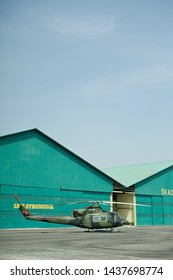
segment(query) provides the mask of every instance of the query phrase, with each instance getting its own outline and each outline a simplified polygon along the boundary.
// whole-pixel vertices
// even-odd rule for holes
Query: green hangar
[[[124,186],[123,191],[119,191],[118,194],[115,190],[113,201],[119,201],[130,202],[136,204],[141,204],[148,205],[148,207],[144,207],[138,206],[134,207],[126,205],[120,205],[114,206],[114,210],[116,210],[125,218],[132,224],[137,225],[173,225],[173,161],[166,161],[157,163],[145,164],[119,167],[104,169],[104,172],[111,177],[114,178]]]
[[[145,204],[146,206],[137,206],[125,204],[111,204],[111,207],[103,206],[105,210],[117,211],[122,217],[126,219],[133,225],[173,225],[173,161],[140,165],[111,168],[100,170],[67,149],[37,129],[30,130],[0,137],[0,228],[28,228],[59,227],[62,225],[54,224],[40,223],[36,221],[26,221],[22,216],[18,208],[19,206],[13,196],[13,194],[18,194],[22,202],[33,214],[54,216],[55,215],[64,215],[71,216],[74,209],[85,208],[87,204],[74,205],[72,204],[59,206],[55,206],[59,204],[88,200],[95,201],[107,200],[111,202],[124,202],[136,204]]]
[[[57,227],[57,224],[51,224],[27,221],[23,218],[18,209],[19,206],[13,196],[13,194],[18,194],[23,204],[28,208],[31,213],[38,215],[71,215],[74,208],[79,206],[72,205],[55,207],[55,204],[81,200],[106,200],[110,201],[110,196],[112,192],[114,180],[107,175],[62,146],[37,129],[30,130],[0,137],[0,224],[0,228],[47,227]],[[83,208],[87,206],[82,204],[79,208]],[[109,207],[104,208],[108,210]]]

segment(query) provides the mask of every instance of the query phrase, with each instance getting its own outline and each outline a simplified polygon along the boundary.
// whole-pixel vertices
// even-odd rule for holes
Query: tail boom
[[[36,216],[29,212],[25,207],[20,201],[17,195],[15,193],[14,196],[15,198],[19,204],[19,209],[23,216],[28,220],[44,222],[60,224],[64,224],[69,225],[79,226],[79,219],[68,216]]]

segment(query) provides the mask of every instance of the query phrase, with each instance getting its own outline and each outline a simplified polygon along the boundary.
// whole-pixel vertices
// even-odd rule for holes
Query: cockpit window
[[[114,220],[115,222],[121,220],[122,219],[118,213],[114,213]]]

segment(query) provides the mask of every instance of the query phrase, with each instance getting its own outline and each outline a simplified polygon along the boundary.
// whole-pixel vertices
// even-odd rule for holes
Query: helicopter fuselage
[[[51,223],[64,224],[71,225],[82,228],[93,229],[104,229],[117,227],[128,224],[128,222],[122,218],[121,218],[117,212],[110,212],[104,211],[101,207],[97,208],[92,208],[87,209],[89,208],[84,209],[76,210],[73,211],[73,217],[67,216],[53,216],[49,217],[39,216],[31,216],[29,215],[25,216],[26,219],[45,222]]]
[[[75,218],[68,216],[54,216],[50,217],[38,216],[25,216],[26,219],[34,221],[40,221],[44,222],[62,224],[71,225],[82,228],[93,229],[100,229],[113,228],[128,224],[128,222],[120,217],[116,212],[104,212],[106,213],[86,214],[81,217],[77,217]]]
[[[77,227],[91,229],[106,229],[110,228],[110,229],[124,225],[128,225],[128,221],[120,217],[118,213],[116,212],[110,212],[106,211],[103,209],[98,205],[92,205],[83,209],[73,210],[73,217],[67,216],[36,216],[31,213],[25,208],[23,204],[21,204],[17,195],[13,195],[19,203],[19,209],[23,215],[27,220],[44,222],[60,224],[76,226]]]

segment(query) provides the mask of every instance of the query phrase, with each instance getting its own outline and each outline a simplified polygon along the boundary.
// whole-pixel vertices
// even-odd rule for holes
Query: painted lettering
[[[164,195],[173,196],[173,189],[168,189],[162,188],[161,190],[161,194]]]
[[[12,208],[19,208],[19,204],[14,204],[14,207]]]
[[[54,206],[50,204],[21,204],[28,209],[40,209],[53,210],[54,208]],[[13,208],[17,209],[15,208],[19,208],[19,204],[15,204],[14,203]]]

